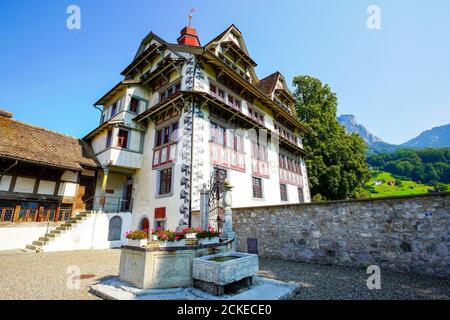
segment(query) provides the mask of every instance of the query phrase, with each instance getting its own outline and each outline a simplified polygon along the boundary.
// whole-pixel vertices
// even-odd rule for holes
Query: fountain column
[[[200,212],[201,222],[200,227],[201,225],[202,230],[208,230],[209,222],[209,209],[208,196],[209,192],[205,184],[204,183],[203,188],[200,192]]]
[[[227,239],[235,239],[235,232],[233,231],[232,220],[232,195],[231,191],[233,187],[231,185],[228,179],[225,179],[224,186],[224,194],[223,198],[224,212],[224,220],[223,237]]]

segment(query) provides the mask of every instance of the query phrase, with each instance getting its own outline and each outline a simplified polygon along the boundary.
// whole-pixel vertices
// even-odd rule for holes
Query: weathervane
[[[189,14],[189,26],[193,25],[192,24],[193,13],[197,10],[195,8],[191,8],[193,9],[190,9]]]

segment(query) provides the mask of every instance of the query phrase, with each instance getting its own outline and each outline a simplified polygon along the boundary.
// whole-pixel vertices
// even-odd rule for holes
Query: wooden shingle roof
[[[257,88],[268,96],[271,97],[274,91],[278,80],[279,72],[276,72],[272,74],[259,81],[256,85]]]
[[[80,170],[84,167],[97,168],[99,165],[93,150],[89,144],[79,139],[25,123],[0,115],[0,157],[23,161],[55,167],[73,170]]]

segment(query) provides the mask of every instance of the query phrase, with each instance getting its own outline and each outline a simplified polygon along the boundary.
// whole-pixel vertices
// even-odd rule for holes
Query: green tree
[[[450,183],[450,148],[442,148],[438,149],[428,148],[423,149],[400,149],[395,152],[387,154],[379,154],[366,158],[369,165],[376,169],[382,170],[417,182],[426,183],[433,185],[433,182],[438,181],[442,183]]]
[[[310,134],[305,135],[304,140],[305,149],[313,156],[306,160],[313,199],[336,200],[365,197],[369,194],[364,187],[370,176],[365,157],[367,147],[363,140],[356,134],[347,134],[336,118],[338,100],[336,95],[328,85],[323,85],[320,80],[307,76],[298,76],[294,78],[295,96],[297,100],[297,112],[299,119],[311,130]]]

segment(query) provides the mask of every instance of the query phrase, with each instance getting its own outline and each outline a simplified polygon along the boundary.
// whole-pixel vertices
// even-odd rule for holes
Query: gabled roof
[[[261,80],[256,84],[257,88],[263,92],[271,98],[274,92],[281,92],[288,99],[295,103],[295,100],[286,83],[284,76],[278,71],[277,71],[272,74]],[[281,87],[277,86],[278,83],[281,83]]]
[[[278,81],[279,76],[279,72],[276,72],[272,74],[259,81],[256,85],[257,88],[264,93],[270,97],[271,97],[276,87],[276,85]]]
[[[226,29],[221,33],[204,46],[206,50],[212,50],[223,42],[229,42],[224,40],[225,36],[230,33],[233,33],[237,40],[239,45],[238,46],[241,51],[248,57],[250,62],[255,64],[253,67],[249,67],[248,69],[254,82],[257,82],[258,80],[254,67],[256,64],[250,57],[242,32],[233,24]]]
[[[79,139],[59,133],[8,118],[0,115],[0,157],[55,167],[78,171],[86,167],[97,168],[99,165],[91,146],[87,143]]]
[[[183,57],[176,51],[185,51],[185,47],[192,47],[187,45],[171,44],[161,38],[152,32],[150,32],[141,42],[135,56],[132,61],[121,73],[121,75],[126,76],[136,68],[140,68],[147,64],[149,60],[151,60],[156,56],[162,52],[167,49],[180,58]],[[150,44],[154,39],[154,43],[150,45]]]
[[[242,50],[248,55],[249,55],[245,42],[243,39],[242,32],[233,24],[230,25],[230,26],[217,36],[205,45],[206,48],[209,48],[208,47],[216,42],[220,41],[224,36],[230,32],[235,32],[241,40],[239,44]]]

